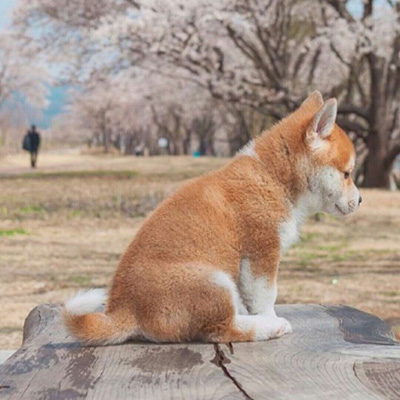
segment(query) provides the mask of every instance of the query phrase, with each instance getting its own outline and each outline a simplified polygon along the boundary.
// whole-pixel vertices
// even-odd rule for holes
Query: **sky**
[[[4,0],[0,1],[0,26],[1,28],[6,27],[9,21],[10,17],[10,12],[15,3],[14,0]]]

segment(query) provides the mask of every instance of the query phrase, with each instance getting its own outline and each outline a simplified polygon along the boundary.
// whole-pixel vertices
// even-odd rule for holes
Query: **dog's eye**
[[[350,173],[349,172],[345,172],[344,174],[344,178],[347,179],[350,177]]]

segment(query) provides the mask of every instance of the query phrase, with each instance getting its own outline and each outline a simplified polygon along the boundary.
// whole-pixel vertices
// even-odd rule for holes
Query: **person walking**
[[[23,145],[23,149],[29,151],[30,153],[31,163],[31,167],[34,168],[36,167],[37,159],[40,143],[40,135],[38,131],[37,130],[35,125],[32,125],[30,130],[27,133],[24,138]]]

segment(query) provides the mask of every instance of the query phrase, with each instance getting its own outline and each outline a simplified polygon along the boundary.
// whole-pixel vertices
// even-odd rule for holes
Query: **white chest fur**
[[[281,253],[285,252],[294,244],[299,240],[300,234],[300,228],[305,221],[306,217],[314,213],[318,210],[318,199],[310,193],[301,197],[298,202],[296,206],[292,206],[289,214],[288,218],[281,223],[279,232],[280,238]]]
[[[283,222],[280,227],[280,243],[281,253],[285,252],[294,244],[299,240],[299,223],[295,217],[291,216],[290,215],[289,219]]]

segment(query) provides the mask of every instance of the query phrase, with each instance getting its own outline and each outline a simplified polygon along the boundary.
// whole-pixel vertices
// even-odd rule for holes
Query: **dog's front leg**
[[[277,296],[276,272],[270,268],[267,271],[265,267],[259,268],[260,262],[252,260],[248,258],[243,258],[240,265],[239,282],[239,290],[244,303],[246,306],[250,314],[263,314],[272,318],[277,316],[276,315],[274,308]]]
[[[239,278],[239,288],[240,294],[250,314],[257,315],[262,315],[268,317],[272,324],[279,324],[286,334],[292,331],[290,323],[286,319],[277,317],[274,308],[277,296],[277,273],[279,261],[279,256],[274,262],[270,259],[254,260],[247,258],[241,259]]]

